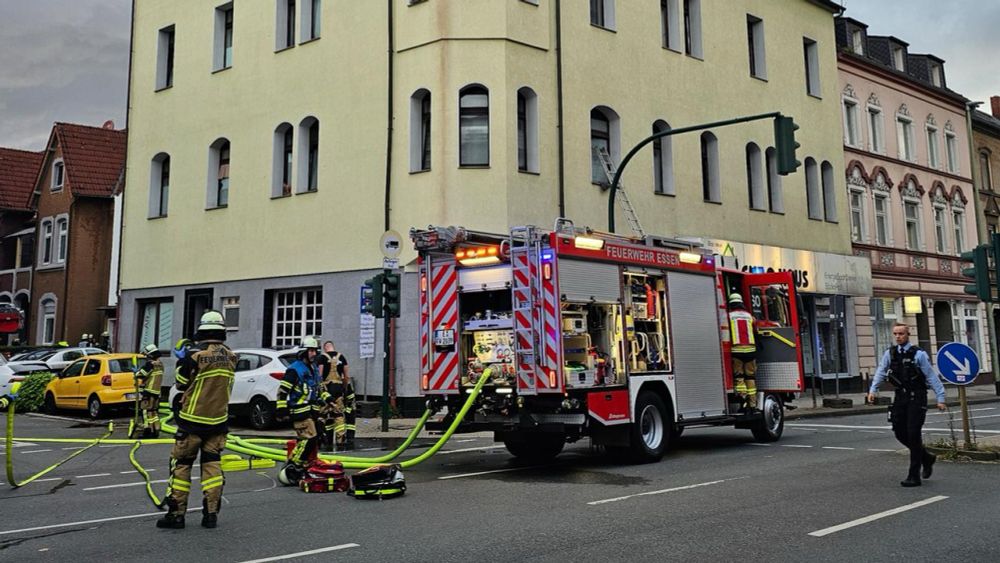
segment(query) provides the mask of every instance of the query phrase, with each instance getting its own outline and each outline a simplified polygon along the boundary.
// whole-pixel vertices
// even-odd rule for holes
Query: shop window
[[[154,301],[142,301],[138,302],[139,316],[139,329],[137,333],[139,337],[136,343],[136,349],[140,349],[147,344],[155,343],[160,350],[169,350],[173,348],[172,335],[173,312],[174,312],[172,300],[156,300]]]

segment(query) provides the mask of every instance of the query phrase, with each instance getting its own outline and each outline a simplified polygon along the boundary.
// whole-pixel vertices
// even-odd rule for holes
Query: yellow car
[[[136,397],[134,378],[134,373],[142,363],[142,357],[136,354],[99,354],[78,359],[63,370],[47,385],[44,402],[46,410],[51,413],[60,408],[86,410],[91,418],[98,418],[107,407],[134,404]]]

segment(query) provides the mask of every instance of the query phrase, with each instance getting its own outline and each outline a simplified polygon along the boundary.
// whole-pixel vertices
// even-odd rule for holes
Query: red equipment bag
[[[298,483],[303,491],[312,493],[321,492],[343,492],[349,488],[349,481],[340,462],[330,462],[316,458],[306,466],[305,473]]]

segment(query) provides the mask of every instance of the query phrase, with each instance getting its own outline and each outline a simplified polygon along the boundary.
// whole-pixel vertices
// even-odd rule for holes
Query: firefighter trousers
[[[203,434],[190,433],[179,430],[175,436],[175,441],[171,454],[171,474],[168,480],[169,494],[167,502],[171,514],[181,516],[186,514],[191,485],[191,474],[194,463],[200,452],[201,474],[200,483],[203,495],[203,513],[219,513],[224,482],[224,477],[221,466],[221,455],[226,445],[227,433]]]
[[[144,394],[140,402],[140,409],[142,413],[142,436],[157,438],[160,432],[159,403],[159,395],[150,395]]]
[[[328,389],[333,398],[332,408],[325,413],[324,426],[328,441],[334,436],[339,450],[346,444],[353,443],[356,431],[356,421],[355,396],[353,384],[332,383],[328,385]]]
[[[927,413],[927,391],[910,392],[900,389],[896,391],[891,409],[891,423],[895,438],[909,450],[909,458],[908,479],[920,481],[920,466],[931,462],[933,457],[922,445],[922,427],[925,421]]]
[[[311,417],[301,420],[293,421],[293,427],[296,433],[296,443],[289,457],[289,461],[295,465],[301,467],[308,461],[316,458],[320,439],[315,420]]]
[[[755,379],[757,369],[755,355],[753,354],[743,354],[733,353],[732,358],[734,381],[735,379],[734,391],[738,394],[745,396],[750,407],[756,407],[756,399],[757,391]]]

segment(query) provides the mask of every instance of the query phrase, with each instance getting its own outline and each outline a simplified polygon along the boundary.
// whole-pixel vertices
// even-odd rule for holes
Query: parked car
[[[44,362],[36,361],[11,361],[6,359],[0,354],[0,396],[10,393],[10,388],[13,383],[23,381],[27,375],[37,372],[50,371],[48,367]]]
[[[44,347],[42,348],[37,348],[24,351],[17,354],[8,359],[11,361],[19,361],[38,360],[43,357],[58,349],[51,347]]]
[[[101,354],[107,354],[107,352],[98,348],[87,347],[89,348],[71,347],[73,348],[62,348],[51,351],[45,356],[41,358],[48,366],[52,370],[57,372],[63,370],[76,360],[86,356],[91,356]]]
[[[99,418],[105,410],[116,406],[133,405],[136,398],[134,378],[134,373],[143,358],[136,354],[99,354],[78,359],[62,371],[47,385],[44,402],[46,410],[50,412],[60,408],[86,410],[91,418]]]
[[[295,360],[296,352],[287,350],[279,351],[261,348],[233,350],[238,358],[229,406],[230,417],[247,418],[254,429],[266,429],[274,425],[278,387],[287,367]],[[169,402],[175,410],[179,409],[181,396],[176,387],[170,387]]]

